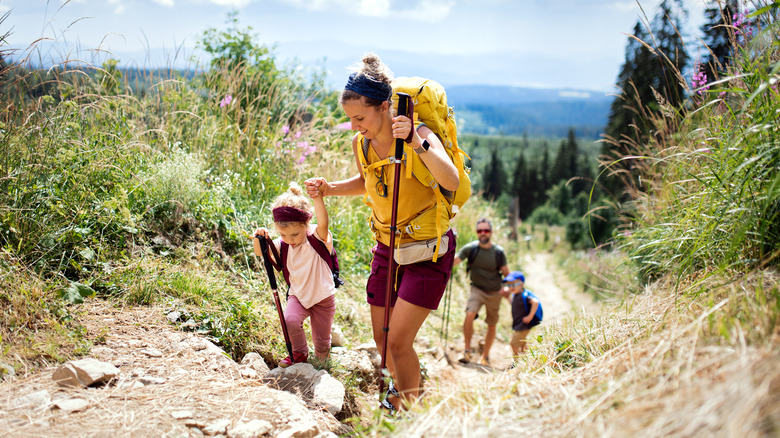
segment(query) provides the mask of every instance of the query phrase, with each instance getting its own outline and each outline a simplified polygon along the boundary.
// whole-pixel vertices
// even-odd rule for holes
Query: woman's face
[[[352,130],[360,132],[364,137],[370,140],[375,139],[382,128],[383,124],[389,121],[388,113],[389,103],[384,101],[380,107],[367,105],[363,101],[363,99],[353,99],[345,102],[342,105],[343,110],[350,119]]]
[[[284,226],[276,224],[276,229],[283,241],[293,247],[303,243],[306,238],[306,226],[303,224],[289,224]]]

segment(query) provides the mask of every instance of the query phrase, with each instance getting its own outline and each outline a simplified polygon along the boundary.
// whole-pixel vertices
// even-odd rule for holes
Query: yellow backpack
[[[442,236],[450,227],[442,222],[442,217],[452,219],[469,198],[471,194],[470,168],[466,167],[466,160],[471,158],[458,147],[457,130],[453,108],[447,105],[447,98],[443,86],[433,80],[417,77],[399,77],[392,82],[393,92],[392,100],[396,108],[398,104],[398,92],[409,94],[414,106],[414,114],[415,124],[423,123],[437,135],[444,146],[448,156],[459,172],[459,188],[454,192],[441,188],[409,144],[405,144],[404,160],[411,159],[411,165],[406,161],[406,178],[416,177],[420,183],[434,190],[437,199],[436,214],[432,215],[424,212],[410,222],[410,226],[420,229],[434,225],[437,241],[433,261],[436,261]],[[357,154],[365,172],[368,168],[367,161],[369,142],[361,136],[362,154]],[[422,233],[415,237],[413,229],[405,231],[420,241],[431,238]],[[430,221],[436,224],[421,224]],[[446,216],[441,209],[446,209]]]

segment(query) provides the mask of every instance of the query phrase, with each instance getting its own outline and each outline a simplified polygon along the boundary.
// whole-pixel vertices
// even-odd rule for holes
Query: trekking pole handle
[[[259,241],[261,249],[261,253],[263,254],[263,262],[269,278],[270,286],[272,290],[277,290],[276,278],[275,278],[273,265],[270,259],[267,240],[265,236],[258,235],[254,235]]]
[[[413,116],[409,117],[408,110],[409,109],[410,95],[406,93],[398,92],[398,115],[403,115],[408,117],[412,120],[412,131],[414,128],[414,123]],[[404,139],[396,139],[395,144],[395,152],[394,156],[396,160],[402,160],[403,158],[404,145],[405,141]]]

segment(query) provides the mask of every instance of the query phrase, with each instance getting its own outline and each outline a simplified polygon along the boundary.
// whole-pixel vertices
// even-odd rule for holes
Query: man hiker
[[[501,246],[491,243],[492,223],[487,218],[480,218],[476,224],[476,231],[479,239],[463,246],[454,259],[453,267],[458,265],[463,259],[467,261],[467,271],[469,275],[471,288],[466,307],[466,314],[463,326],[465,349],[464,355],[459,361],[464,364],[472,361],[471,339],[474,331],[473,324],[482,306],[485,306],[487,314],[485,319],[488,327],[480,364],[489,366],[489,353],[496,335],[496,329],[501,301],[502,278],[510,273],[505,254]]]

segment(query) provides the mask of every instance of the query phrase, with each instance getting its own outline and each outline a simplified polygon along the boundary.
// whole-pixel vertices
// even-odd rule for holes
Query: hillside
[[[466,133],[493,135],[499,134],[511,136],[527,135],[533,137],[564,138],[570,128],[574,128],[578,136],[588,139],[597,139],[606,125],[613,96],[603,92],[562,89],[543,89],[512,87],[472,85],[474,86],[452,86],[447,89],[448,103],[454,107],[459,121],[459,128]]]

